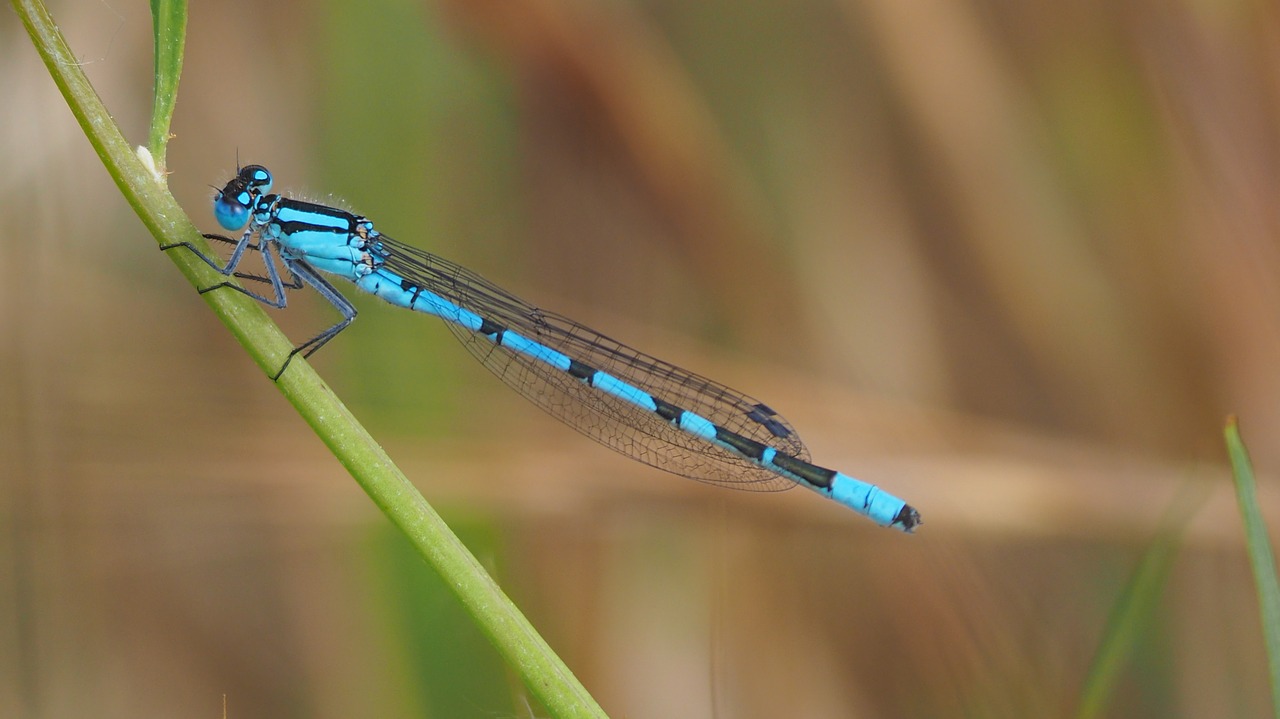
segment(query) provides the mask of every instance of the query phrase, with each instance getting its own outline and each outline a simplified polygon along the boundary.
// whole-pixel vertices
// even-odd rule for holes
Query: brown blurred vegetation
[[[354,207],[391,235],[441,254],[613,336],[766,399],[796,424],[819,462],[879,483],[920,507],[927,525],[912,539],[885,532],[802,491],[768,497],[706,488],[627,462],[547,420],[475,366],[434,323],[365,301],[359,322],[315,362],[431,499],[459,522],[493,571],[614,717],[1045,716],[1069,713],[1112,603],[1162,515],[1188,485],[1208,487],[1164,599],[1121,679],[1114,716],[1259,716],[1268,696],[1256,608],[1219,446],[1224,415],[1239,414],[1276,521],[1268,473],[1280,460],[1280,231],[1275,200],[1280,179],[1280,7],[1266,3],[962,3],[880,0],[604,3],[581,0],[480,0],[431,3],[195,3],[169,161],[173,190],[201,226],[212,228],[207,195],[240,161],[272,166],[281,190]],[[225,691],[231,716],[530,716],[517,686],[422,567],[402,554],[372,508],[152,245],[95,159],[10,12],[2,32],[0,318],[0,716],[216,716]],[[150,106],[150,25],[146,3],[54,3],[53,11],[127,135],[141,143]],[[320,303],[300,297],[280,321],[298,339],[330,318]]]

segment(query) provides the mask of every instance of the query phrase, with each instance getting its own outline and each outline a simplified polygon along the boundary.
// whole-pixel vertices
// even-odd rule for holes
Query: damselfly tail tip
[[[914,533],[914,528],[923,523],[919,513],[914,507],[904,504],[902,508],[894,519],[892,525],[907,533]]]

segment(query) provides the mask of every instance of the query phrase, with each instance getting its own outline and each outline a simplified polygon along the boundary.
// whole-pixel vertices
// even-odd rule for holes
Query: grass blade
[[[158,171],[164,173],[166,166],[166,151],[185,49],[185,34],[187,18],[187,0],[151,0],[154,41],[154,96],[152,120],[150,127],[148,147]]]
[[[1277,578],[1274,554],[1265,522],[1259,507],[1252,464],[1241,436],[1236,418],[1229,417],[1224,432],[1225,440],[1232,467],[1237,497],[1245,529],[1246,544],[1254,574],[1259,601],[1264,640],[1268,656],[1274,714],[1280,718],[1280,583]]]
[[[1076,713],[1077,719],[1091,719],[1102,714],[1107,706],[1120,675],[1132,651],[1149,626],[1163,594],[1163,589],[1179,552],[1183,534],[1195,512],[1202,505],[1207,488],[1202,485],[1188,485],[1167,511],[1156,534],[1112,609],[1097,650],[1086,675]]]

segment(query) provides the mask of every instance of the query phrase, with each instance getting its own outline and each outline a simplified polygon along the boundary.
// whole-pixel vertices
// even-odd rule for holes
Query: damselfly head
[[[258,165],[250,165],[240,169],[235,177],[216,193],[214,200],[214,215],[221,226],[228,230],[235,231],[243,229],[249,222],[253,207],[261,196],[270,190],[272,183],[272,176],[266,168]]]

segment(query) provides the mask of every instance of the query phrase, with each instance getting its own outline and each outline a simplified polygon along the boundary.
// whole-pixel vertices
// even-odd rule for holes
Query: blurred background
[[[1261,2],[968,2],[873,0],[342,2],[194,2],[169,162],[171,188],[199,225],[213,231],[209,197],[243,162],[269,165],[282,192],[355,209],[390,235],[461,263],[536,303],[764,400],[795,423],[817,462],[880,484],[919,507],[926,523],[912,538],[882,529],[805,491],[760,495],[702,486],[624,459],[549,419],[476,364],[439,322],[356,296],[361,318],[312,362],[445,516],[613,717],[1039,717],[1071,714],[1112,608],[1171,507],[1195,506],[1182,549],[1108,704],[1109,716],[1259,717],[1270,705],[1259,619],[1220,439],[1225,415],[1237,413],[1259,469],[1273,527],[1280,501],[1265,472],[1280,463],[1280,153],[1280,9]],[[291,717],[542,717],[433,572],[417,559],[158,250],[101,167],[11,11],[0,12],[0,269],[0,716],[220,717]],[[53,14],[128,138],[143,145],[151,106],[151,20],[145,1],[51,2]],[[275,316],[298,341],[334,321],[332,309],[304,294]]]

